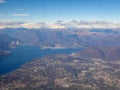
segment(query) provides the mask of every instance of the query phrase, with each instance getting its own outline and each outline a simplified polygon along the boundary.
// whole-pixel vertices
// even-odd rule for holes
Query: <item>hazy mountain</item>
[[[5,33],[0,33],[0,56],[9,55],[10,54],[9,49],[10,48],[11,48],[17,45],[16,42],[17,40]]]
[[[1,32],[8,35],[13,38],[14,38],[19,41],[20,41],[21,45],[35,45],[46,48],[48,47],[49,48],[53,47],[54,48],[67,47],[71,48],[82,47],[89,47],[98,46],[96,47],[105,46],[113,46],[120,45],[119,37],[120,38],[119,30],[117,30],[99,29],[68,29],[63,30],[63,29],[32,29],[19,28],[15,29],[7,28],[0,31]]]

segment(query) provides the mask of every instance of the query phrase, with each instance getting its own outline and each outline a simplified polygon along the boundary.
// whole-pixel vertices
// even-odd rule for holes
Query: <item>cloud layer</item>
[[[57,29],[61,29],[76,28],[89,28],[87,29],[92,28],[106,28],[104,29],[113,28],[120,28],[120,23],[116,23],[101,21],[79,21],[73,20],[75,21],[66,22],[62,21],[58,21],[54,23],[44,23],[46,22],[34,23],[23,22],[11,21],[4,21],[0,22],[0,26],[1,30],[3,28],[29,28],[27,29],[36,28],[42,28]]]

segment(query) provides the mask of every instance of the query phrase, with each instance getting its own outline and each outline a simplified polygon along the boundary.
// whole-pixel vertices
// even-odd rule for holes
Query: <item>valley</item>
[[[120,35],[120,31],[112,29],[107,31],[107,30],[100,31],[100,29],[89,29],[79,29],[67,30],[57,29],[53,30],[49,29],[30,29],[30,30],[22,28],[14,29],[10,29],[6,28],[8,29],[0,30],[0,33],[10,37],[6,39],[2,37],[1,41],[1,52],[6,50],[6,53],[11,52],[12,57],[13,56],[18,54],[15,54],[20,50],[19,47],[25,47],[21,53],[23,53],[22,57],[26,56],[26,60],[21,58],[19,60],[17,56],[16,57],[16,62],[21,61],[26,61],[25,63],[21,63],[19,67],[10,72],[0,76],[0,89],[3,90],[17,90],[15,89],[24,90],[78,90],[119,90],[120,88],[120,69],[119,71],[120,65],[120,40],[119,42]],[[38,56],[45,52],[43,51],[45,50],[50,53],[52,53],[50,55],[47,53],[41,57]],[[14,49],[15,49],[16,53],[9,50]],[[33,51],[29,48],[27,47],[33,47]],[[27,58],[30,56],[29,55],[34,57],[31,58]],[[38,51],[36,50],[41,49],[42,51]],[[5,53],[4,57],[7,57]],[[2,58],[4,53],[2,53]],[[5,43],[2,42],[4,41]],[[37,47],[36,49],[34,48]],[[52,51],[49,50],[54,50]],[[62,51],[59,50],[64,50]],[[32,52],[30,53],[27,52]],[[20,54],[19,52],[18,55]],[[14,62],[14,57],[13,60]]]

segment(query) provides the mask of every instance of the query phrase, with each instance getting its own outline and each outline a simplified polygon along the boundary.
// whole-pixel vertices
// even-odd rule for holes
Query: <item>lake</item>
[[[21,67],[21,65],[22,65],[28,62],[33,60],[33,59],[42,57],[46,55],[55,54],[68,54],[79,51],[81,49],[72,49],[74,48],[70,49],[71,48],[67,49],[42,49],[38,47],[34,46],[21,46],[14,48],[10,49],[10,50],[12,54],[8,56],[0,57],[0,75],[2,75],[8,73],[17,69]]]

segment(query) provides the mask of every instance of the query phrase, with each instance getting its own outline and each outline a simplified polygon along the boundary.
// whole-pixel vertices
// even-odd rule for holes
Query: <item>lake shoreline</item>
[[[1,57],[0,58],[1,58],[0,63],[0,75],[3,75],[15,70],[20,68],[20,67],[26,63],[34,60],[34,59],[43,57],[47,55],[58,54],[69,54],[82,50],[79,48],[80,49],[74,48],[58,48],[60,49],[56,48],[58,49],[48,48],[44,49],[36,46],[18,46],[14,48],[9,49],[11,50],[9,51],[13,54],[7,56]]]

